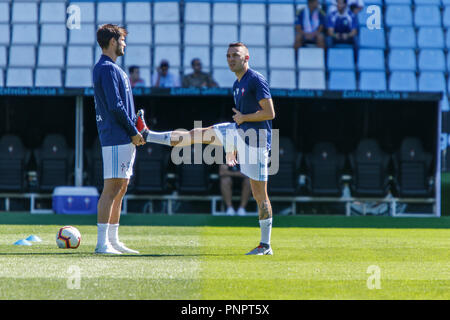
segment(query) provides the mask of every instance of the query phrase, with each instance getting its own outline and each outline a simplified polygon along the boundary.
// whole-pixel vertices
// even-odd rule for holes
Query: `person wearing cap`
[[[175,74],[169,72],[169,62],[166,60],[161,60],[159,67],[157,68],[157,72],[153,75],[152,82],[153,87],[167,88],[176,87],[180,87],[180,81],[179,77]]]

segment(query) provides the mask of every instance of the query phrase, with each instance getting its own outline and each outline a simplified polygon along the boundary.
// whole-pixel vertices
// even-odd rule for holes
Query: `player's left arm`
[[[233,117],[234,121],[239,125],[244,122],[258,122],[275,119],[275,113],[273,101],[271,98],[264,98],[259,101],[259,106],[262,108],[255,113],[245,114],[240,113],[237,109],[233,108],[235,114]]]

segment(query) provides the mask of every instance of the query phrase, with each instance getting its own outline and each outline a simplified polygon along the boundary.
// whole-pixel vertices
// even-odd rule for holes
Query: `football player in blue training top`
[[[275,116],[274,106],[267,81],[262,75],[249,67],[249,51],[245,44],[238,42],[229,45],[226,57],[230,69],[238,77],[233,86],[233,93],[235,105],[233,118],[234,122],[217,124],[206,128],[195,128],[190,131],[183,131],[179,130],[161,133],[157,133],[149,130],[144,121],[143,110],[139,110],[136,128],[143,134],[146,141],[181,147],[197,143],[217,145],[225,148],[227,165],[234,166],[239,163],[241,172],[249,177],[253,196],[257,203],[261,233],[260,245],[246,254],[251,255],[272,255],[273,251],[270,245],[272,224],[272,208],[267,192],[269,152],[271,148],[272,126],[272,120]],[[165,139],[160,139],[162,134]]]
[[[118,232],[119,223],[122,200],[127,190],[129,180],[133,172],[133,165],[135,157],[135,147],[146,143],[135,127],[136,116],[130,82],[126,74],[115,62],[118,57],[124,55],[126,30],[116,25],[107,24],[99,27],[97,31],[97,41],[102,50],[102,55],[93,70],[94,95],[97,127],[102,150],[104,182],[104,187],[98,203],[98,216],[97,220],[98,236],[95,253],[104,254],[138,253],[137,251],[128,248],[119,241]]]

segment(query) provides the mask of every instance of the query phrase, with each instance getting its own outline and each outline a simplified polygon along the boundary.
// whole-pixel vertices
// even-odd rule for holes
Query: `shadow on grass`
[[[288,228],[292,227],[315,228],[431,228],[439,228],[450,229],[450,217],[433,217],[427,218],[375,216],[353,216],[349,217],[334,215],[302,215],[286,216],[274,215],[273,224],[274,228]],[[252,227],[259,228],[258,218],[254,216],[242,217],[213,216],[208,214],[176,214],[170,216],[166,214],[128,214],[121,217],[121,226],[163,226],[186,227]],[[33,215],[28,213],[20,212],[14,213],[9,212],[5,213],[0,213],[0,231],[3,224],[4,225],[85,225],[96,226],[96,215],[57,215],[53,214],[45,215]]]

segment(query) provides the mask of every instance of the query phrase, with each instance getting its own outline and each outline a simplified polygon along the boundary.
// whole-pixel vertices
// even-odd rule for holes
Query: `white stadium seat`
[[[9,87],[32,87],[33,85],[33,72],[32,68],[17,68],[11,67],[7,69],[6,82],[6,86]]]
[[[228,46],[215,46],[213,47],[212,58],[212,65],[215,67],[228,68],[228,65],[226,56],[228,48]]]
[[[160,61],[164,59],[169,61],[170,68],[175,67],[179,67],[181,62],[180,55],[180,47],[178,46],[158,46],[155,48],[154,55],[154,65],[155,67],[159,66]]]
[[[35,47],[31,45],[11,45],[9,53],[9,66],[14,67],[34,67],[36,59]]]
[[[97,5],[97,23],[100,24],[108,23],[119,24],[119,25],[123,24],[123,9],[122,2],[99,2]]]
[[[240,31],[240,35],[239,40],[249,46],[265,46],[266,44],[266,31],[265,26],[253,25],[241,25]]]
[[[126,54],[124,56],[124,61],[125,65],[129,66],[132,65],[137,65],[141,67],[150,67],[151,65],[150,45],[128,45],[125,50],[126,50]]]
[[[65,23],[66,19],[66,7],[65,2],[43,2],[40,6],[40,22],[43,23]]]
[[[242,5],[241,3],[241,12],[240,21],[241,23],[250,24],[265,24],[266,22],[266,15],[265,4],[257,3],[258,4],[250,3],[252,4],[247,3],[243,3]]]
[[[85,23],[94,23],[95,21],[95,2],[93,1],[91,2],[69,2],[70,5],[75,5],[79,7],[80,9],[80,14],[81,26]]]
[[[253,47],[249,46],[249,56],[250,54],[249,65],[253,68],[258,69],[263,68],[261,69],[266,69],[267,67],[267,62],[266,57],[267,57],[265,48],[257,47]]]
[[[4,44],[8,45],[10,42],[10,25],[8,24],[0,24],[0,44]]]
[[[202,64],[203,69],[209,68],[210,64],[210,55],[209,46],[185,46],[184,49],[184,58],[183,67],[186,68],[190,68],[192,59],[197,58],[199,58]]]
[[[209,45],[210,43],[210,26],[207,24],[187,24],[185,25],[184,34],[184,43],[187,45]]]
[[[0,44],[0,67],[5,67],[7,63],[7,50],[6,46],[1,46]]]
[[[153,7],[154,13],[154,22],[156,23],[179,22],[179,3],[174,1],[175,2],[155,2]]]
[[[41,26],[40,39],[40,43],[43,44],[57,44],[66,45],[67,37],[67,29],[65,24],[42,24]]]
[[[22,24],[13,24],[12,27],[12,43],[15,44],[37,44],[38,42],[38,25],[33,23],[26,24],[20,23]]]
[[[58,45],[42,45],[38,47],[37,60],[37,67],[56,67],[63,68],[65,64],[65,53],[64,46]]]
[[[228,69],[220,68],[215,68],[212,75],[215,81],[218,83],[219,87],[232,88],[235,81],[236,81],[236,77],[235,74]]]
[[[38,61],[37,65],[40,67],[56,67],[63,68],[65,59],[64,58],[65,51],[64,46],[58,45],[41,45],[38,49]]]
[[[287,24],[291,26],[293,26],[295,13],[293,4],[269,4],[269,8],[268,21],[269,24]]]
[[[97,44],[96,39],[96,29],[94,24],[92,23],[81,23],[80,28],[81,29],[72,29],[68,31],[69,33],[69,44],[81,44],[92,45]]]
[[[325,90],[326,88],[325,72],[322,70],[301,70],[299,73],[299,89],[308,89]]]
[[[152,29],[151,24],[141,23],[131,23],[127,25],[128,36],[126,38],[126,43],[129,44],[150,44],[152,40]]]
[[[272,88],[291,89],[295,89],[296,87],[296,75],[294,70],[280,70],[272,69],[270,72],[270,87]]]
[[[57,68],[37,68],[35,72],[35,86],[38,87],[61,87],[62,85],[62,80],[61,69]]]
[[[151,21],[151,7],[150,2],[126,2],[125,5],[125,15],[126,23],[150,23]]]
[[[291,48],[270,48],[269,53],[269,66],[271,69],[274,68],[280,69],[282,68],[291,69],[295,69],[295,63],[294,50]]]
[[[321,69],[321,70],[325,69],[325,67],[324,50],[320,48],[300,48],[298,54],[298,68],[301,69]]]
[[[93,47],[91,46],[71,45],[67,47],[67,59],[66,63],[67,67],[93,67]]]
[[[33,23],[37,23],[38,21],[38,8],[37,3],[29,2],[21,2],[15,1],[12,5],[12,17],[11,22],[14,23],[26,23],[30,22]]]
[[[180,28],[179,24],[156,24],[154,30],[154,38],[155,36],[154,43],[157,44],[180,44],[181,42],[180,32]]]
[[[0,5],[0,23],[9,23],[10,20],[10,16],[9,3],[5,2],[1,2]]]
[[[222,25],[218,24],[213,26],[212,44],[215,46],[218,45],[228,45],[233,42],[236,42],[238,38],[237,26],[235,25]]]
[[[238,22],[238,7],[237,3],[223,3],[215,2],[217,3],[213,3],[213,22],[214,24],[219,23],[224,23],[237,24]]]
[[[295,32],[294,28],[291,24],[290,26],[271,26],[269,29],[269,47],[278,46],[292,47],[294,43],[295,37]]]
[[[92,77],[91,68],[67,68],[66,70],[65,83],[65,87],[76,87],[74,88],[81,87],[92,87]]]
[[[194,22],[195,23],[210,23],[210,3],[204,2],[185,2],[185,6],[184,13],[185,11],[184,21],[188,23]]]

